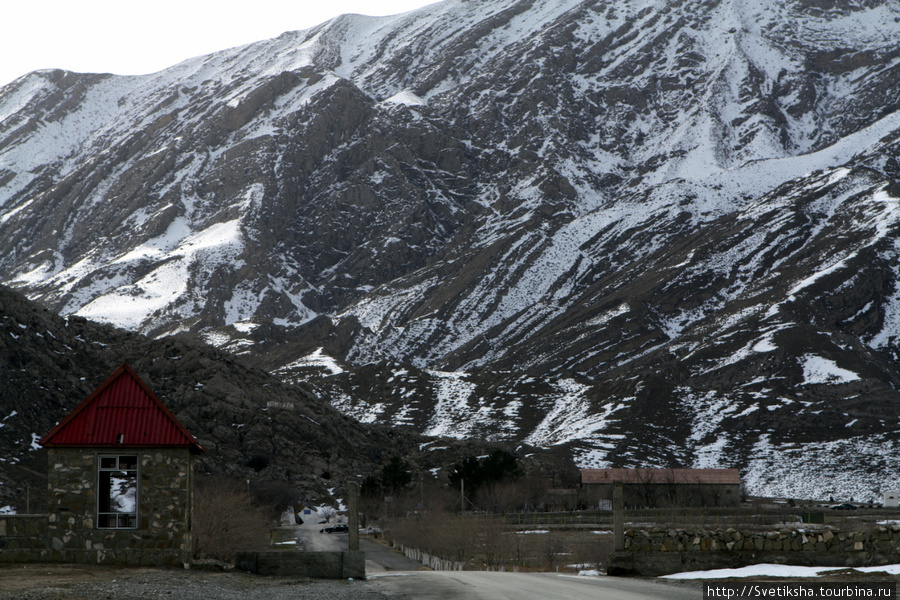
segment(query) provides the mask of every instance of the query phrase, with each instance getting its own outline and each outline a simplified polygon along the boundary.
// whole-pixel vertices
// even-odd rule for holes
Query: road
[[[416,571],[424,567],[421,563],[409,558],[382,542],[363,537],[360,538],[360,549],[366,553],[366,572],[369,577],[387,572],[408,571]]]
[[[687,587],[642,580],[602,577],[581,577],[548,573],[523,573],[464,571],[409,571],[370,574],[369,579],[375,582],[378,589],[395,600],[698,600],[703,597],[700,588]]]
[[[522,573],[467,571],[419,571],[421,564],[405,557],[394,549],[372,540],[361,538],[361,549],[366,552],[366,565],[367,577],[385,595],[395,600],[698,600],[703,597],[700,588],[644,580],[604,577],[589,577],[548,573]],[[308,523],[295,529],[295,534],[302,548],[309,551],[347,550],[347,534],[327,534],[318,532],[328,525]]]
[[[320,532],[325,528],[335,525],[337,523],[316,523],[314,519],[309,519],[311,521],[295,527],[294,534],[301,550],[313,552],[324,551],[346,551],[348,548],[348,534],[344,533],[330,534]]]

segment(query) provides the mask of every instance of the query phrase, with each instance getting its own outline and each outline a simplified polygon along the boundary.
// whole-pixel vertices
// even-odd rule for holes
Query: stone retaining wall
[[[607,571],[611,575],[640,575],[655,576],[690,570],[738,567],[763,562],[815,566],[843,566],[850,567],[879,565],[900,562],[900,526],[877,526],[868,531],[845,531],[827,528],[817,530],[788,528],[769,531],[750,531],[731,528],[714,530],[698,529],[671,529],[629,530],[625,532],[624,551],[611,554]]]
[[[340,579],[364,579],[366,575],[365,566],[365,553],[360,551],[344,552],[307,552],[291,550],[273,550],[256,552],[237,552],[235,560],[235,568],[261,575]]]

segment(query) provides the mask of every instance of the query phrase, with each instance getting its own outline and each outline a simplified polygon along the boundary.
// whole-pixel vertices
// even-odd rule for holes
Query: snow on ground
[[[252,345],[252,341],[247,339],[239,338],[235,339],[229,334],[224,332],[208,330],[200,333],[205,343],[214,347],[223,349],[232,348],[248,345]]]
[[[763,577],[811,578],[826,574],[830,571],[843,570],[847,567],[812,567],[772,564],[757,564],[741,568],[686,572],[662,576],[668,579],[719,579],[730,578]],[[900,574],[900,565],[888,565],[884,566],[858,567],[854,569],[860,573],[885,572],[893,575]]]
[[[331,397],[331,403],[334,408],[364,424],[379,422],[388,407],[385,403],[366,403],[355,399],[343,393],[334,393]],[[396,425],[404,424],[396,417],[391,420]]]

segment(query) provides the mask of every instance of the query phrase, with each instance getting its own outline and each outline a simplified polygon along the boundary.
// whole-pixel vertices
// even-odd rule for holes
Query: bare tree
[[[548,532],[542,535],[543,546],[542,551],[547,571],[554,571],[559,565],[560,558],[565,552],[566,548],[560,535],[551,527]]]
[[[241,483],[217,479],[198,484],[194,495],[192,525],[192,556],[197,559],[211,558],[228,562],[233,561],[236,551],[249,551],[263,549],[268,546],[271,530],[270,509],[254,503],[252,496]]]
[[[509,559],[511,552],[510,530],[495,518],[482,519],[478,524],[474,537],[476,546],[485,563],[485,567],[489,570],[494,570],[506,564]]]
[[[476,497],[479,505],[484,510],[495,513],[509,512],[524,504],[525,498],[525,492],[519,482],[499,482],[483,486],[479,489]]]
[[[666,493],[666,498],[668,506],[674,506],[678,505],[679,497],[678,499],[680,485],[678,480],[676,470],[669,468],[663,472],[663,481],[665,485]]]
[[[706,507],[706,498],[704,492],[704,485],[702,482],[702,478],[697,474],[693,474],[691,478],[692,496],[693,494],[692,503],[701,507]]]
[[[521,488],[523,496],[523,503],[522,508],[525,510],[537,510],[543,507],[546,502],[547,496],[548,483],[544,478],[532,475],[519,479],[518,482]]]
[[[324,506],[319,509],[319,513],[325,518],[325,523],[330,523],[332,519],[336,518],[337,512],[335,508],[328,506]]]
[[[608,560],[608,556],[613,550],[614,545],[612,536],[606,535],[601,536],[587,529],[583,529],[579,532],[577,541],[573,545],[573,554],[575,559],[575,563],[581,568],[594,568],[599,570]]]
[[[527,562],[528,552],[526,538],[518,531],[512,533],[510,548],[510,556],[513,562],[516,567],[523,567],[527,566]]]
[[[654,471],[650,469],[634,469],[634,479],[640,488],[643,505],[648,508],[655,508],[657,503],[656,497],[657,487],[657,483],[654,476]]]

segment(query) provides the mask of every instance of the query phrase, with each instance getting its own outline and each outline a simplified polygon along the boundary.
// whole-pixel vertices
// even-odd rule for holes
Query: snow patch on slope
[[[802,499],[826,499],[832,497],[837,501],[879,501],[883,492],[893,489],[891,479],[884,474],[900,470],[900,462],[896,450],[896,441],[884,434],[861,436],[827,442],[812,442],[801,444],[772,442],[768,434],[762,434],[752,448],[747,469],[741,477],[753,494]]]
[[[320,348],[306,356],[300,358],[280,368],[280,370],[287,370],[297,368],[318,368],[327,371],[329,375],[338,375],[345,372],[334,358],[324,353],[324,348]]]
[[[425,100],[408,90],[404,90],[385,100],[384,102],[390,104],[396,104],[408,106],[422,106],[426,104]]]
[[[800,360],[803,370],[803,385],[820,384],[833,384],[846,383],[859,380],[859,375],[851,371],[839,367],[834,361],[813,355],[804,355]]]
[[[213,265],[227,262],[237,264],[243,241],[239,220],[229,222],[212,224],[205,229],[178,239],[189,231],[184,221],[176,221],[164,237],[128,253],[115,262],[127,262],[162,259],[161,263],[144,276],[131,283],[116,282],[108,292],[95,296],[75,312],[78,316],[138,331],[148,316],[169,306],[188,292],[188,282],[192,268],[210,269]],[[79,273],[64,272],[57,277],[68,281],[69,285],[76,283]],[[160,247],[173,247],[161,255]]]
[[[605,405],[599,413],[593,408],[593,404],[586,396],[591,388],[570,379],[563,379],[554,383],[555,393],[550,396],[551,407],[542,421],[525,440],[529,444],[541,447],[547,447],[577,440],[590,439],[597,437],[615,421],[612,417],[617,411],[625,407],[625,403],[613,403]]]
[[[449,372],[429,371],[436,381],[436,403],[433,416],[424,432],[426,436],[444,436],[462,438],[467,436],[480,419],[490,418],[490,414],[485,412],[483,407],[471,407],[469,401],[475,389],[475,385],[465,379],[468,374],[456,372]]]

